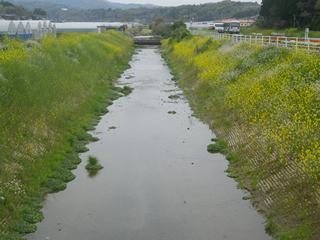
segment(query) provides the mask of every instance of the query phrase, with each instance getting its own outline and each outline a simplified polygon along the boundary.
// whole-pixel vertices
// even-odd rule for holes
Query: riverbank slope
[[[29,40],[25,41],[5,39],[1,46],[0,57],[1,72],[0,77],[0,181],[0,239],[16,239],[1,234],[18,233],[23,234],[35,231],[36,226],[31,224],[42,220],[41,204],[44,193],[61,190],[67,187],[66,182],[71,180],[75,177],[69,170],[74,169],[79,162],[78,152],[86,151],[85,143],[97,140],[84,132],[93,128],[99,120],[98,116],[107,112],[106,106],[110,105],[119,95],[112,90],[121,91],[124,95],[129,88],[123,89],[113,87],[113,83],[127,67],[133,51],[133,42],[118,32],[110,30],[105,34],[92,33],[88,34],[70,33],[61,34],[58,38],[47,36],[38,41]]]
[[[220,40],[214,41],[207,37],[195,37],[177,42],[173,39],[163,41],[163,55],[173,69],[174,78],[189,97],[192,106],[197,115],[209,124],[216,135],[228,142],[228,148],[223,150],[230,162],[229,176],[234,178],[239,182],[238,187],[251,192],[251,201],[254,207],[267,218],[266,230],[277,239],[317,239],[320,233],[319,195],[320,191],[319,180],[319,136],[320,108],[319,97],[320,85],[319,56],[301,52],[292,52],[286,49],[258,45],[252,46],[245,43],[234,44],[226,40]]]

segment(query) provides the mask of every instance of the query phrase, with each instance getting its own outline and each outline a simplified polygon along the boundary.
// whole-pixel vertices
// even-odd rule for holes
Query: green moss
[[[238,162],[239,159],[239,155],[236,153],[228,153],[228,156],[227,154],[226,159],[230,161],[231,163],[235,163]]]
[[[130,94],[133,90],[134,89],[127,86],[124,86],[123,89],[120,90],[120,92],[124,94],[125,95],[126,95]]]
[[[65,168],[59,167],[54,167],[52,170],[52,178],[60,179],[61,180],[65,182],[73,180],[75,177],[75,175],[69,170]]]
[[[17,221],[11,225],[9,227],[11,231],[17,232],[23,234],[35,232],[37,230],[37,226],[29,223],[23,220],[18,220],[20,221]]]
[[[99,139],[100,138],[92,137],[92,135],[86,132],[82,131],[80,132],[75,133],[75,137],[76,136],[78,140],[83,141],[98,141]]]
[[[102,107],[99,109],[99,113],[97,113],[98,116],[102,116],[108,113],[110,111],[104,107]]]
[[[178,95],[171,95],[167,98],[174,99],[180,98],[180,96]]]
[[[66,158],[66,159],[74,164],[78,164],[81,163],[82,160],[81,159],[77,153],[73,152],[71,153],[69,153]]]
[[[252,198],[252,196],[245,196],[241,199],[246,200],[248,200]]]
[[[112,101],[119,99],[122,95],[116,92],[110,92],[106,95],[106,99]]]
[[[90,165],[88,164],[84,167],[88,170],[99,170],[104,168],[104,167],[98,164],[99,165]]]
[[[74,151],[78,153],[81,153],[89,151],[89,150],[85,145],[88,143],[86,142],[80,141],[76,141],[73,147]]]
[[[44,190],[45,192],[49,192],[50,194],[50,192],[59,191],[66,189],[67,185],[66,183],[59,179],[51,178],[49,178],[43,185]]]
[[[219,140],[214,144],[209,144],[207,147],[207,151],[211,153],[216,153],[220,152],[222,153],[227,151],[228,147],[228,146],[227,142],[221,139]]]
[[[27,240],[27,238],[22,238],[22,237],[18,235],[14,235],[12,234],[6,235],[0,234],[0,240]]]
[[[95,130],[95,127],[90,125],[86,125],[85,127],[84,125],[84,130],[88,131],[92,131]]]
[[[211,138],[211,141],[217,142],[218,141],[222,139],[220,138]]]
[[[40,222],[42,221],[44,217],[42,211],[41,213],[40,209],[36,208],[27,208],[28,210],[24,213],[23,218],[26,222],[31,223],[35,223]],[[41,207],[42,209],[42,206]]]

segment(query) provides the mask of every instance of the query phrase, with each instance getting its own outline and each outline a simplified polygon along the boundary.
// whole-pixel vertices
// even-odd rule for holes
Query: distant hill
[[[0,16],[2,19],[11,20],[22,20],[31,19],[35,20],[42,19],[46,18],[47,14],[48,13],[44,10],[39,8],[31,9],[27,9],[22,6],[18,6],[12,3],[5,1],[1,0],[3,1],[0,1]]]
[[[72,8],[87,9],[110,9],[108,8],[114,9],[118,8],[123,9],[140,8],[138,7],[150,8],[157,7],[156,5],[148,4],[131,4],[113,3],[106,0],[37,0],[39,1],[31,0],[9,0],[9,2],[29,8],[32,6],[41,5],[44,9],[50,7],[48,6],[57,5],[61,5],[68,6]]]
[[[107,1],[103,1],[106,2],[108,4],[112,5],[113,10],[114,9],[118,8],[123,9],[130,9],[143,7],[144,8],[150,8],[159,7],[159,6],[151,4],[136,4],[132,3],[128,4],[116,3]]]
[[[96,21],[117,22],[133,22],[131,21],[147,23],[155,22],[158,18],[162,18],[166,22],[172,22],[180,19],[186,22],[191,21],[217,21],[228,18],[254,18],[258,16],[261,5],[257,3],[249,2],[224,1],[195,5],[183,5],[175,7],[157,7],[154,5],[126,4],[114,3],[102,0],[16,0],[8,0],[16,5],[20,5],[28,9],[40,8],[46,10],[48,19],[59,21],[92,22]]]

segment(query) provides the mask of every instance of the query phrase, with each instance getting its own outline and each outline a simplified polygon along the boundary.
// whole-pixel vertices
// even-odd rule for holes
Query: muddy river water
[[[34,233],[26,235],[27,239],[38,240],[48,239],[55,240],[223,240],[263,240],[272,239],[264,231],[264,219],[251,206],[250,202],[241,199],[247,194],[236,188],[237,183],[224,172],[227,168],[228,162],[223,154],[209,154],[206,149],[214,135],[206,124],[193,117],[187,99],[182,95],[177,99],[170,99],[169,96],[182,94],[181,90],[171,81],[172,75],[157,49],[141,49],[130,63],[132,68],[128,69],[117,82],[118,85],[125,85],[135,88],[132,93],[115,101],[108,108],[110,112],[103,117],[95,131],[90,133],[101,140],[97,142],[88,144],[89,151],[80,155],[83,161],[74,172],[76,179],[68,183],[67,190],[48,195],[43,207],[44,220],[37,224],[38,230]],[[89,174],[85,168],[88,155],[97,156],[104,168],[95,175]],[[168,111],[176,111],[176,114],[169,114]]]

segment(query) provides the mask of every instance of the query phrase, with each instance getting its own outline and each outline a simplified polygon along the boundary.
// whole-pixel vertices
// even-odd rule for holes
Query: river
[[[208,153],[206,149],[214,135],[207,125],[192,116],[192,110],[182,92],[171,79],[172,75],[157,49],[149,48],[139,50],[130,63],[130,67],[116,83],[121,86],[126,85],[134,88],[132,93],[115,101],[109,108],[109,113],[103,116],[95,131],[89,132],[95,137],[99,137],[100,141],[88,144],[89,151],[80,155],[83,161],[73,173],[77,176],[75,180],[69,182],[66,190],[48,195],[42,210],[45,217],[43,221],[37,224],[38,230],[34,233],[24,236],[31,240],[49,239],[56,240],[190,240],[263,240],[272,239],[264,230],[265,220],[252,208],[249,200],[241,200],[245,193],[236,188],[237,183],[224,172],[227,168],[228,162],[224,155]],[[97,175],[90,175],[85,168],[86,160],[89,155],[98,157],[103,168]],[[180,95],[178,99],[170,99],[169,95]],[[175,111],[177,114],[169,114],[168,111]]]

